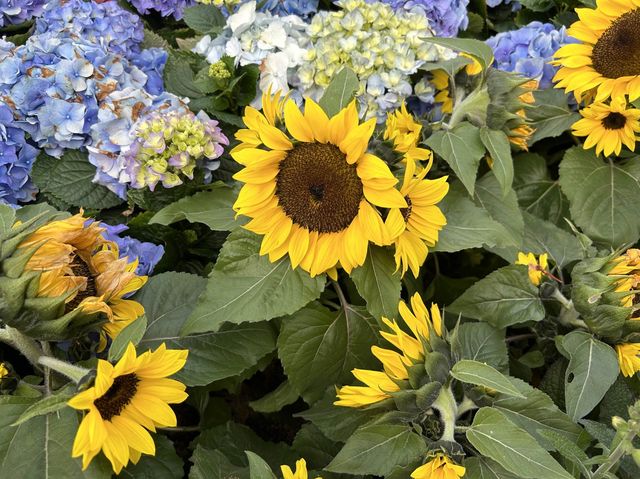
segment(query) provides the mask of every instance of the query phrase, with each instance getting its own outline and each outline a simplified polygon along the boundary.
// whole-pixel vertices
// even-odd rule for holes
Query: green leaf
[[[271,264],[267,256],[260,256],[257,244],[247,242],[245,238],[257,236],[244,230],[238,230],[230,234],[223,250],[233,248],[229,243],[239,242],[240,246],[234,254],[234,260],[230,261],[224,258],[222,253],[217,265],[210,275],[204,292],[199,298],[195,309],[184,325],[182,334],[190,334],[218,330],[224,322],[234,323],[263,321],[295,312],[311,301],[319,297],[325,286],[325,276],[321,275],[314,278],[299,268],[292,270],[288,257]]]
[[[461,360],[455,364],[450,372],[451,376],[465,383],[483,386],[508,395],[520,398],[525,398],[513,384],[510,379],[488,364],[472,360]]]
[[[249,406],[256,412],[267,413],[277,412],[285,406],[294,403],[299,397],[298,392],[294,389],[289,381],[285,381],[273,391],[269,393],[257,400],[249,402]]]
[[[351,436],[335,458],[325,469],[331,472],[346,473],[354,475],[359,474],[369,474],[384,476],[391,472],[395,466],[403,466],[417,459],[426,452],[426,446],[423,439],[408,426],[386,424],[388,425],[374,425],[361,427]]]
[[[144,306],[148,324],[147,330],[139,344],[142,349],[153,348],[164,342],[168,348],[189,350],[190,354],[184,368],[176,374],[176,378],[191,386],[198,385],[206,385],[214,381],[238,375],[252,366],[275,349],[276,334],[270,324],[264,322],[255,324],[227,325],[219,331],[193,336],[182,336],[180,331],[206,284],[206,280],[198,276],[185,273],[169,272],[151,277],[141,292],[134,298]]]
[[[332,312],[318,304],[314,303],[284,319],[278,342],[278,354],[288,378],[294,388],[309,403],[321,398],[327,387],[352,381],[351,369],[357,367],[363,368],[375,366],[376,362],[370,351],[371,346],[377,343],[377,323],[361,307],[349,306],[336,312]]]
[[[509,366],[507,350],[505,340],[505,333],[503,329],[498,329],[486,323],[482,323],[470,322],[461,324],[455,329],[451,336],[451,342],[452,350],[458,361],[465,359],[477,361],[487,364],[504,373],[508,373]]]
[[[10,231],[15,221],[15,210],[11,207],[7,205],[2,204],[0,207],[0,236]]]
[[[229,231],[239,224],[234,218],[235,214],[232,207],[237,195],[236,191],[222,184],[218,184],[210,191],[199,192],[192,196],[183,198],[161,209],[150,219],[149,224],[157,224],[168,225],[185,219],[192,223],[197,222],[205,224],[213,231]]]
[[[108,354],[108,359],[114,362],[120,359],[124,354],[129,343],[132,342],[134,346],[138,344],[144,335],[147,327],[147,319],[145,315],[142,315],[130,324],[125,327],[118,335],[111,345]]]
[[[190,460],[193,464],[189,474],[189,479],[249,479],[249,472],[247,468],[235,465],[229,461],[223,453],[218,450],[206,448],[198,444]]]
[[[93,209],[107,209],[121,204],[123,200],[118,197],[104,186],[92,182],[96,172],[96,167],[89,163],[86,153],[75,150],[67,150],[60,159],[41,153],[34,164],[31,175],[34,182],[41,191],[68,205]]]
[[[474,205],[473,201],[460,189],[453,187],[455,183],[439,205],[448,222],[439,235],[439,239],[432,251],[451,252],[461,251],[465,249],[481,247],[485,245],[491,247],[504,244],[505,238],[511,237],[506,228],[492,218],[487,211]]]
[[[203,34],[216,33],[226,24],[225,19],[219,8],[218,8],[213,5],[197,4],[184,10],[183,17],[184,22],[195,31]]]
[[[157,435],[153,438],[156,445],[156,455],[142,455],[140,461],[136,464],[131,464],[127,467],[119,474],[118,478],[153,479],[175,479],[183,476],[183,460],[177,455],[172,442],[165,436]]]
[[[302,425],[293,442],[293,449],[302,457],[306,459],[308,466],[316,468],[323,468],[330,463],[342,447],[323,435],[319,428],[312,424],[307,423]]]
[[[583,464],[589,459],[585,452],[573,442],[561,434],[552,430],[541,430],[537,433],[544,437],[548,442],[552,444],[554,449],[560,453],[564,457],[579,467],[584,477],[590,477],[590,469]]]
[[[493,408],[484,407],[480,409],[474,418],[473,425],[467,430],[466,437],[481,454],[494,460],[510,472],[524,479],[573,479],[572,475],[562,468],[550,454],[542,448],[528,432],[516,426],[501,413]]]
[[[254,453],[249,451],[245,451],[249,462],[250,474],[250,479],[276,479],[276,477],[268,464],[264,460]]]
[[[552,137],[556,137],[571,128],[574,123],[581,118],[580,115],[569,107],[568,97],[564,92],[551,88],[544,90],[539,90],[534,92],[535,104],[527,110],[528,124],[534,128],[535,130],[529,142],[530,146],[542,139]],[[549,0],[534,0],[551,3],[553,2]]]
[[[633,158],[625,163],[604,162],[596,157],[593,151],[586,151],[579,147],[575,147],[567,151],[560,165],[560,184],[570,203],[570,210],[573,221],[593,240],[614,248],[627,244],[635,243],[640,237],[640,217],[637,213],[637,206],[640,202],[640,163]]]
[[[430,147],[442,158],[448,163],[462,182],[470,195],[473,195],[477,172],[479,163],[485,152],[485,148],[480,138],[480,129],[467,122],[462,122],[451,130],[443,131],[439,131],[430,136],[425,144]],[[437,39],[440,40],[457,40],[455,39]]]
[[[35,417],[55,412],[66,407],[69,399],[75,395],[74,387],[67,386],[49,396],[39,400],[27,408],[11,426],[18,426]]]
[[[502,189],[503,197],[511,190],[514,174],[514,167],[510,144],[508,138],[504,132],[490,129],[484,125],[480,130],[480,138],[493,160],[493,166],[492,170]]]
[[[150,48],[161,48],[167,50],[171,48],[168,42],[164,38],[153,31],[146,28],[144,30],[144,39],[140,46],[145,49]]]
[[[511,265],[498,269],[473,285],[449,307],[448,311],[461,314],[467,317],[478,319],[489,323],[496,327],[501,328],[530,321],[541,321],[545,316],[544,308],[538,294],[538,289],[529,280],[526,266],[520,265]]]
[[[366,259],[364,264],[353,271],[351,277],[354,282],[359,294],[367,301],[367,310],[377,319],[384,317],[391,319],[397,316],[397,310],[400,299],[401,285],[400,275],[396,273],[395,261],[391,250],[371,245],[368,250]]]
[[[189,61],[179,56],[171,54],[169,56],[164,69],[164,84],[167,91],[179,96],[184,96],[192,98],[197,98],[202,97],[202,92],[194,85],[194,74]]]
[[[619,373],[619,369],[616,352],[610,346],[596,339],[589,333],[578,331],[573,331],[562,338],[562,345],[571,358],[565,374],[565,393],[566,409],[569,416],[575,421],[585,416],[599,403],[616,379]]]
[[[330,119],[342,109],[347,106],[354,96],[359,87],[359,81],[357,76],[349,67],[343,67],[338,73],[334,75],[331,81],[327,87],[322,97],[318,102]]]
[[[461,38],[441,38],[431,37],[429,38],[424,38],[425,41],[436,44],[469,54],[478,60],[484,70],[493,63],[494,59],[493,50],[487,44],[480,40]]]
[[[584,257],[584,252],[578,239],[573,235],[549,222],[525,212],[523,216],[525,223],[525,235],[521,250],[537,254],[548,253],[550,259],[558,266],[563,267]]]
[[[499,464],[488,458],[480,456],[473,457],[465,458],[464,465],[466,469],[464,477],[466,479],[519,479],[520,476],[514,475],[507,471]]]
[[[551,9],[555,4],[553,0],[521,0],[521,4],[525,7],[535,12],[545,12]]]

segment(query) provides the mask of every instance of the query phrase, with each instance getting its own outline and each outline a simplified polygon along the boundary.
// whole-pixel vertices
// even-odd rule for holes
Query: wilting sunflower
[[[281,471],[283,475],[283,479],[308,479],[308,473],[305,459],[299,459],[296,463],[296,469],[294,473],[289,466],[285,465],[281,465]],[[323,479],[318,477],[315,479]]]
[[[416,479],[457,479],[461,478],[465,475],[466,469],[465,467],[458,465],[447,456],[439,452],[433,459],[418,468],[411,473],[411,478]]]
[[[154,432],[156,427],[175,427],[177,423],[175,414],[169,405],[183,402],[187,397],[185,384],[167,378],[185,366],[188,350],[167,350],[163,342],[154,352],[148,351],[137,357],[134,345],[129,343],[124,356],[114,365],[99,359],[95,385],[72,398],[67,405],[79,410],[88,410],[79,426],[73,446],[72,457],[83,457],[83,469],[87,468],[94,457],[102,450],[111,463],[116,475],[130,462],[137,463],[142,453],[155,455],[155,443],[147,430]]]
[[[20,249],[36,249],[26,265],[26,271],[41,271],[37,295],[41,297],[54,297],[67,295],[65,313],[78,308],[87,314],[104,313],[109,321],[103,326],[103,332],[113,339],[126,326],[144,313],[144,309],[140,303],[123,297],[138,290],[147,282],[147,276],[136,276],[137,260],[129,263],[127,258],[119,259],[118,247],[116,243],[105,240],[102,234],[104,229],[99,222],[90,222],[80,214],[65,219],[51,222],[39,228],[19,245]]]
[[[573,92],[579,102],[583,95],[595,88],[595,101],[600,102],[610,97],[615,98],[629,96],[629,102],[640,97],[640,57],[636,54],[640,49],[640,9],[634,0],[598,0],[596,9],[580,8],[575,10],[580,19],[571,25],[567,33],[582,43],[569,44],[562,47],[554,54],[557,59],[553,64],[561,66],[553,80],[558,82],[555,88],[563,88],[568,92]]]
[[[263,236],[260,254],[269,254],[271,262],[288,254],[294,268],[299,266],[314,276],[335,269],[338,264],[348,272],[364,263],[369,241],[379,245],[389,245],[392,240],[377,208],[400,208],[408,206],[403,197],[394,187],[397,181],[383,160],[367,152],[368,143],[375,127],[375,118],[359,125],[355,101],[331,118],[313,101],[307,98],[303,115],[293,100],[287,100],[281,110],[282,102],[275,99],[263,99],[264,114],[250,107],[245,108],[244,122],[248,129],[241,130],[236,137],[243,142],[231,152],[233,158],[245,168],[233,177],[245,183],[234,206],[236,212],[253,219],[244,227]],[[281,130],[279,118],[283,118],[287,134]]]
[[[620,369],[623,375],[627,377],[633,377],[640,369],[640,343],[628,343],[624,344],[619,344],[615,347],[617,352]]]
[[[596,102],[581,110],[582,119],[579,120],[571,127],[575,136],[587,136],[583,148],[588,149],[595,146],[597,155],[604,151],[604,156],[619,155],[623,144],[631,151],[635,151],[636,135],[640,130],[640,110],[633,108],[628,108],[624,99],[612,99],[610,104]]]
[[[378,371],[353,369],[353,375],[367,386],[342,386],[337,392],[338,400],[334,402],[335,405],[349,407],[361,407],[377,403],[391,397],[391,393],[402,390],[400,385],[409,378],[407,367],[424,361],[425,351],[423,342],[428,342],[432,330],[438,337],[443,335],[443,326],[440,312],[436,304],[432,304],[430,313],[419,294],[415,293],[411,300],[412,311],[404,301],[400,302],[398,308],[400,315],[412,334],[405,333],[396,322],[383,317],[382,320],[391,332],[382,330],[379,334],[401,352],[376,346],[371,347],[372,354],[383,364],[384,371]]]
[[[390,208],[386,221],[389,231],[394,238],[396,269],[401,269],[403,277],[409,267],[414,276],[418,276],[420,268],[426,259],[428,252],[428,246],[434,246],[438,239],[438,233],[446,224],[446,218],[437,205],[447,193],[449,188],[446,177],[430,180],[424,179],[432,164],[432,156],[429,151],[429,164],[416,174],[416,164],[414,160],[407,158],[403,184],[400,190],[408,205],[406,208]]]
[[[548,255],[545,253],[540,255],[538,260],[533,253],[527,253],[519,252],[517,260],[515,264],[528,266],[528,275],[530,280],[533,285],[537,286],[541,283],[543,276],[547,270],[548,266]]]

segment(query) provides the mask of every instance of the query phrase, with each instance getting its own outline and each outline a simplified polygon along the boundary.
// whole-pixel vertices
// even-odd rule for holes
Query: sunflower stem
[[[439,412],[441,420],[444,426],[444,431],[440,439],[441,441],[455,442],[454,436],[457,414],[458,416],[458,407],[450,387],[442,387],[438,396],[431,407]]]
[[[0,341],[10,345],[16,349],[31,362],[34,366],[38,367],[39,360],[44,354],[41,348],[36,341],[20,332],[16,329],[6,325],[4,328],[0,328]]]
[[[77,366],[50,356],[42,356],[38,359],[40,364],[57,372],[65,376],[79,384],[90,372],[90,370]]]
[[[562,309],[558,318],[561,324],[570,327],[574,327],[588,329],[587,325],[579,318],[579,314],[574,307],[572,300],[568,299],[556,288],[551,295],[551,297],[558,301],[561,305]]]

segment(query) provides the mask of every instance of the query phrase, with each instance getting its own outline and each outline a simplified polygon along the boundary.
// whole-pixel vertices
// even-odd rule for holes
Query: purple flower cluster
[[[0,202],[16,206],[19,202],[27,202],[33,200],[37,191],[29,176],[34,161],[38,153],[37,149],[27,143],[24,132],[16,126],[11,108],[0,100]]]
[[[135,7],[138,12],[142,14],[147,14],[152,12],[150,11],[157,11],[164,17],[171,15],[177,20],[180,20],[183,16],[185,8],[195,5],[195,0],[131,0],[131,4]]]
[[[541,90],[552,86],[552,79],[555,74],[556,68],[548,63],[557,49],[564,44],[574,42],[567,34],[564,27],[558,30],[551,24],[535,21],[519,29],[500,33],[488,39],[487,44],[493,49],[495,57],[494,67],[506,71],[519,73],[525,76],[539,81]]]
[[[0,0],[0,27],[11,25],[20,24],[40,15],[47,0]]]
[[[112,226],[102,222],[102,224],[107,230],[103,232],[103,236],[106,240],[115,242],[119,248],[119,258],[128,257],[129,261],[138,260],[138,265],[135,272],[138,275],[150,275],[159,261],[161,260],[164,253],[164,246],[158,245],[148,242],[143,242],[129,236],[121,236],[121,233],[128,229],[127,225],[121,224]]]
[[[429,24],[434,30],[436,36],[443,37],[455,37],[459,30],[465,30],[468,25],[467,7],[470,0],[381,0],[388,4],[396,10],[401,9],[406,10],[419,9],[423,11],[429,20]]]

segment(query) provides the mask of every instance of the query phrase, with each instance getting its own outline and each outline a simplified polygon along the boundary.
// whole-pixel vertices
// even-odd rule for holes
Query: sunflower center
[[[620,129],[624,127],[626,123],[626,118],[623,114],[616,112],[610,112],[601,122],[602,126],[606,129],[611,130],[615,130]]]
[[[592,55],[593,66],[596,71],[607,78],[615,78],[640,75],[640,9],[635,9],[620,16],[609,26],[594,45]]]
[[[405,223],[408,222],[410,215],[411,215],[412,205],[410,198],[407,196],[405,196],[405,200],[407,204],[407,208],[401,208],[400,211],[403,216]]]
[[[363,185],[357,173],[355,164],[351,165],[347,163],[345,156],[336,145],[316,143],[302,143],[294,147],[280,163],[276,183],[276,195],[286,215],[290,217],[295,224],[320,233],[338,232],[346,229],[357,215],[363,195]]]
[[[77,254],[70,266],[75,276],[86,278],[86,288],[83,290],[78,292],[74,298],[65,305],[65,312],[67,313],[75,309],[86,297],[97,296],[97,289],[94,276],[86,262]]]
[[[112,386],[108,389],[104,395],[94,401],[94,404],[100,413],[103,420],[111,420],[114,416],[118,416],[131,401],[137,391],[137,386],[140,381],[134,372],[129,374],[120,376],[115,378]]]

